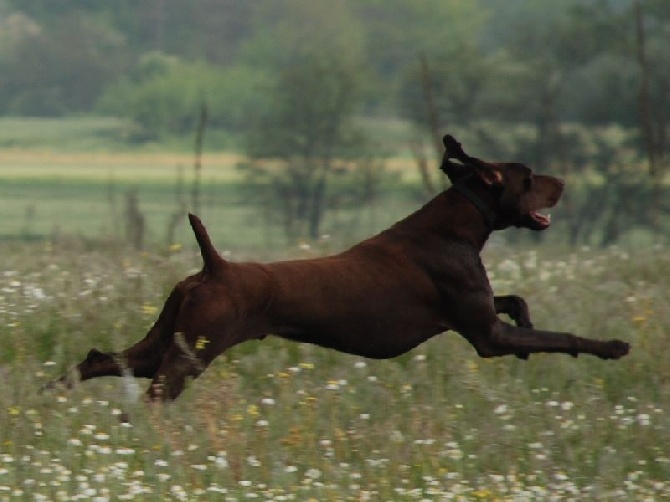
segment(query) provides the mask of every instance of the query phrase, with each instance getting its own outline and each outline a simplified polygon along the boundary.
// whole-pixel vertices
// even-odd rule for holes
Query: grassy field
[[[37,393],[38,388],[82,358],[91,347],[120,351],[144,335],[174,283],[200,266],[185,219],[172,243],[166,240],[167,220],[177,206],[176,193],[189,195],[192,158],[187,143],[130,147],[124,142],[127,124],[111,119],[82,118],[65,121],[0,119],[0,316],[4,328],[0,356],[0,500],[356,500],[654,500],[670,496],[670,367],[666,362],[670,344],[665,332],[670,322],[670,251],[664,248],[564,251],[547,246],[521,252],[494,239],[485,257],[496,294],[516,293],[527,297],[537,326],[602,338],[617,337],[633,343],[632,355],[618,362],[540,354],[525,362],[512,358],[481,360],[457,334],[442,335],[394,361],[372,361],[272,338],[239,346],[215,362],[174,405],[148,409],[139,398],[148,382],[117,378],[87,382],[70,392]],[[366,212],[353,228],[335,214],[327,225],[332,237],[310,245],[288,244],[244,200],[237,155],[227,153],[206,153],[203,160],[203,217],[216,244],[235,259],[313,256],[333,251],[402,217],[418,205],[405,187]],[[124,196],[135,191],[147,220],[150,253],[134,253],[121,243]],[[411,180],[415,167],[401,156],[390,166]],[[399,139],[407,136],[403,124],[389,123],[383,135]],[[219,151],[216,136],[208,136],[207,152]],[[128,412],[132,424],[121,425],[118,414]]]
[[[71,392],[36,393],[42,384],[82,358],[92,345],[103,350],[123,348],[143,336],[174,282],[200,265],[194,253],[183,251],[162,257],[113,249],[91,249],[75,243],[0,245],[0,314],[4,328],[0,360],[0,414],[0,500],[385,500],[654,500],[670,496],[670,367],[667,363],[670,285],[670,252],[661,248],[629,254],[621,250],[575,252],[558,256],[556,250],[523,251],[495,246],[484,256],[497,294],[520,293],[528,298],[536,325],[598,337],[618,337],[633,343],[632,355],[618,362],[605,362],[591,357],[533,356],[527,363],[513,358],[483,360],[456,334],[441,335],[395,361],[372,361],[272,338],[241,345],[219,359],[171,406],[150,409],[137,400],[147,381],[104,379],[84,383]],[[130,413],[130,425],[119,423],[120,412]],[[320,248],[301,251],[318,255]]]

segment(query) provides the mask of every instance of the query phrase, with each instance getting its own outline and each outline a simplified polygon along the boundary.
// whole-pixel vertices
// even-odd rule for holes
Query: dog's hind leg
[[[148,378],[153,378],[161,364],[164,356],[171,344],[175,323],[183,296],[182,288],[178,285],[169,296],[157,320],[144,338],[131,347],[119,352],[102,352],[95,348],[90,350],[85,359],[61,377],[46,384],[43,389],[51,389],[61,385],[71,388],[75,382],[106,376],[121,376],[125,375]]]
[[[235,336],[230,327],[233,323],[232,307],[226,308],[226,297],[218,294],[219,302],[202,301],[205,298],[209,299],[210,291],[205,287],[191,289],[184,302],[175,326],[175,330],[170,338],[170,345],[155,372],[146,396],[151,401],[170,401],[176,399],[184,390],[187,379],[194,379],[201,375],[210,363],[219,355],[238,342],[245,339]]]
[[[170,401],[175,399],[183,392],[188,378],[196,378],[205,370],[207,363],[196,354],[196,348],[189,345],[182,333],[177,333],[173,344],[167,352],[164,359],[154,375],[152,382],[147,392],[147,397],[152,401]]]

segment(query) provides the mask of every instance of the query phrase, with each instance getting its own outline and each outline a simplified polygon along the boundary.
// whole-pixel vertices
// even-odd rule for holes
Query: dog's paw
[[[612,340],[606,343],[604,350],[600,357],[604,359],[618,359],[628,354],[630,350],[630,344],[619,340]]]

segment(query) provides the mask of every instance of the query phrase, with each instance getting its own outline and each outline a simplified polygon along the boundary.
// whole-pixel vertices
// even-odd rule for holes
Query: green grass
[[[670,284],[670,251],[662,247],[629,255],[622,251],[560,253],[556,250],[523,251],[497,246],[484,256],[497,294],[520,293],[528,299],[536,325],[602,338],[619,337],[634,344],[630,357],[612,363],[585,356],[536,355],[526,362],[511,358],[479,360],[471,347],[455,333],[439,336],[394,361],[372,361],[273,338],[241,345],[220,358],[170,407],[148,407],[135,400],[147,382],[106,378],[85,383],[70,392],[36,393],[36,389],[79,359],[93,346],[103,350],[123,348],[139,339],[149,327],[173,283],[200,264],[194,253],[184,251],[163,257],[113,248],[92,248],[77,242],[47,244],[5,244],[0,247],[0,314],[4,328],[0,359],[0,499],[62,500],[240,500],[254,495],[262,500],[648,500],[669,497],[670,368],[667,364]],[[120,425],[117,414],[130,412],[131,426]]]

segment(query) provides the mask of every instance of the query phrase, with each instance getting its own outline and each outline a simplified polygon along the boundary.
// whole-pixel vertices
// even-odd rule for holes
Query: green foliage
[[[429,124],[428,116],[431,105],[427,102],[426,86],[430,87],[433,111],[437,114],[440,127],[447,127],[449,123],[465,127],[485,117],[501,117],[500,108],[506,97],[512,97],[507,91],[518,75],[506,57],[500,54],[482,55],[474,46],[451,46],[447,45],[438,53],[427,55],[425,72],[418,60],[408,68],[403,81],[399,96],[402,115],[410,120],[420,128],[425,129]]]
[[[168,134],[190,134],[194,132],[203,102],[207,106],[209,125],[234,131],[244,129],[251,104],[258,103],[254,89],[264,81],[264,72],[245,67],[218,68],[204,62],[186,63],[160,53],[149,53],[140,60],[134,75],[119,82],[108,90],[97,105],[100,112],[132,118],[141,129],[138,139],[159,137]]]
[[[0,89],[0,113],[15,115],[59,116],[64,114],[90,110],[105,86],[123,69],[123,41],[117,32],[108,26],[84,15],[60,16],[47,26],[39,26],[29,19],[17,14],[0,21],[0,39],[8,40],[9,44],[0,54],[0,71],[4,77]]]
[[[388,59],[392,57],[397,85],[398,107],[401,115],[411,120],[423,130],[428,126],[428,108],[432,106],[442,125],[452,123],[466,126],[469,122],[478,118],[481,98],[493,83],[500,68],[494,55],[483,54],[479,47],[479,40],[472,34],[484,31],[488,13],[474,2],[454,1],[406,2],[387,2],[377,8],[388,12],[377,20],[371,19],[371,29],[375,34],[379,31],[384,42],[377,48],[384,52],[390,47],[397,52],[374,54],[388,65]],[[380,24],[388,21],[387,16],[393,16],[395,21],[403,26],[403,30],[391,30]],[[430,87],[432,95],[432,104],[426,102],[426,86]],[[422,59],[427,64],[427,74],[422,65]]]
[[[638,97],[635,93],[631,93],[629,89],[638,89],[640,84],[639,70],[632,63],[629,59],[618,55],[606,53],[591,60],[574,73],[571,85],[566,87],[562,102],[565,103],[564,114],[566,118],[573,119],[586,124],[608,124],[615,123],[627,126],[635,126],[639,119],[638,115],[630,113],[638,106]]]
[[[266,77],[311,57],[326,60],[333,54],[359,69],[364,94],[356,113],[407,117],[423,129],[427,123],[419,59],[427,58],[436,109],[443,125],[467,125],[479,119],[534,123],[540,130],[548,120],[632,124],[636,119],[639,70],[635,56],[634,0],[559,0],[547,3],[530,0],[381,0],[337,2],[294,0],[252,2],[231,0],[222,5],[209,0],[189,4],[176,0],[153,2],[101,2],[71,1],[55,6],[51,1],[6,0],[0,20],[0,113],[54,116],[97,109],[134,118],[142,128],[133,139],[190,132],[204,95],[211,101],[213,124],[237,133],[246,127],[248,114],[265,103],[256,101],[257,87],[269,85]],[[668,9],[661,0],[643,1],[651,77],[653,108],[667,114],[667,75],[670,67],[666,61]],[[170,70],[161,66],[161,57],[174,63]],[[166,117],[172,109],[176,117]]]

